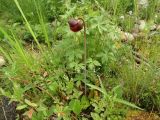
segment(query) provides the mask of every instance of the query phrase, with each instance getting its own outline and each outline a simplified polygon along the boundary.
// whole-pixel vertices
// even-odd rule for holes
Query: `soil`
[[[157,115],[153,113],[151,113],[140,111],[129,111],[125,120],[160,120],[160,117]]]
[[[9,103],[9,99],[7,97],[3,97],[0,103],[0,120],[16,120],[16,103],[15,102]],[[4,112],[5,110],[5,114]],[[6,119],[5,117],[6,115]]]

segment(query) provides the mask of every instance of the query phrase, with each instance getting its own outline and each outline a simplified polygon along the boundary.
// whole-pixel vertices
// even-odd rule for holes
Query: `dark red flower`
[[[80,31],[83,27],[84,26],[82,21],[78,19],[72,19],[68,21],[68,23],[70,27],[71,31],[76,32]]]

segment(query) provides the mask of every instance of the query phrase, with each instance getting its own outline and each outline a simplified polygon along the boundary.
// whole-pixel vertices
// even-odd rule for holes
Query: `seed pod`
[[[72,19],[68,21],[69,27],[70,25],[70,30],[74,32],[76,32],[80,31],[83,27],[84,26],[82,21],[80,20]]]

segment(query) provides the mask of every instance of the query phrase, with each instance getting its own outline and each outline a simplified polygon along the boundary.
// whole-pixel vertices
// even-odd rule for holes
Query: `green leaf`
[[[55,108],[56,107],[52,105],[49,109],[48,112],[49,117],[50,116],[54,113]]]
[[[38,105],[34,103],[33,103],[30,101],[26,99],[23,101],[28,105],[32,107],[37,107]]]
[[[91,113],[91,115],[93,119],[94,120],[102,120],[102,118],[98,115],[100,114],[95,113]]]
[[[90,87],[91,87],[91,88],[99,91],[105,95],[107,95],[108,96],[105,91],[104,92],[101,88],[91,84],[85,84]]]
[[[16,110],[21,110],[27,108],[27,105],[21,105],[17,106]]]
[[[127,101],[121,99],[115,98],[114,97],[114,101],[125,105],[129,106],[133,108],[138,108],[136,109],[144,110],[134,104],[131,103]]]
[[[97,66],[101,66],[101,65],[98,61],[94,60],[94,65]]]
[[[58,86],[57,82],[53,82],[53,83],[49,85],[49,88],[52,92],[52,94],[55,94],[58,88]]]
[[[74,99],[70,101],[69,106],[71,109],[75,114],[79,115],[82,109],[81,110],[81,105],[80,100]]]
[[[83,109],[87,109],[85,108],[89,107],[90,104],[89,101],[86,96],[83,96],[81,99],[81,108]]]
[[[117,98],[122,98],[123,92],[122,87],[123,86],[119,85],[115,87],[111,90],[112,93],[116,95]]]
[[[1,87],[0,90],[0,95],[3,95],[11,98],[12,96],[10,92],[6,91],[4,91]]]
[[[69,94],[71,94],[74,88],[74,83],[71,79],[71,81],[67,82],[66,88],[66,92]]]

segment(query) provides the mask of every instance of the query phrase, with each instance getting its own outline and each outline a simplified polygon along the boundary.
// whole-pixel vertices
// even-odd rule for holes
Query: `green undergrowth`
[[[51,119],[75,120],[80,119],[85,120],[89,119],[98,120],[124,120],[128,110],[135,109],[145,111],[153,111],[156,113],[160,113],[160,80],[160,60],[159,33],[152,36],[147,35],[150,31],[148,30],[143,37],[136,38],[134,41],[126,42],[121,42],[121,32],[120,28],[125,31],[131,32],[137,19],[144,18],[147,22],[151,20],[158,25],[159,18],[152,19],[151,14],[147,11],[144,12],[146,16],[139,14],[137,6],[137,0],[130,2],[119,1],[115,0],[109,4],[105,1],[92,0],[87,2],[82,1],[54,1],[47,0],[47,2],[34,0],[26,0],[25,6],[22,0],[16,0],[3,2],[0,0],[3,6],[0,10],[2,15],[0,18],[0,55],[4,56],[7,62],[5,66],[0,69],[0,95],[9,97],[11,101],[17,101],[17,114],[17,119],[23,118],[24,119],[40,120]],[[87,81],[84,80],[84,73],[85,63],[84,65],[83,31],[76,33],[70,32],[68,25],[68,19],[74,17],[76,18],[80,16],[85,19],[87,26]],[[154,0],[147,9],[151,10],[158,15],[157,9],[159,4]],[[12,6],[8,4],[14,4],[11,8],[6,9],[5,5]],[[124,20],[119,19],[120,15],[124,15]],[[10,16],[9,11],[15,13]],[[59,8],[61,2],[65,3]],[[130,10],[133,14],[129,15]],[[30,9],[27,5],[31,5]]]

